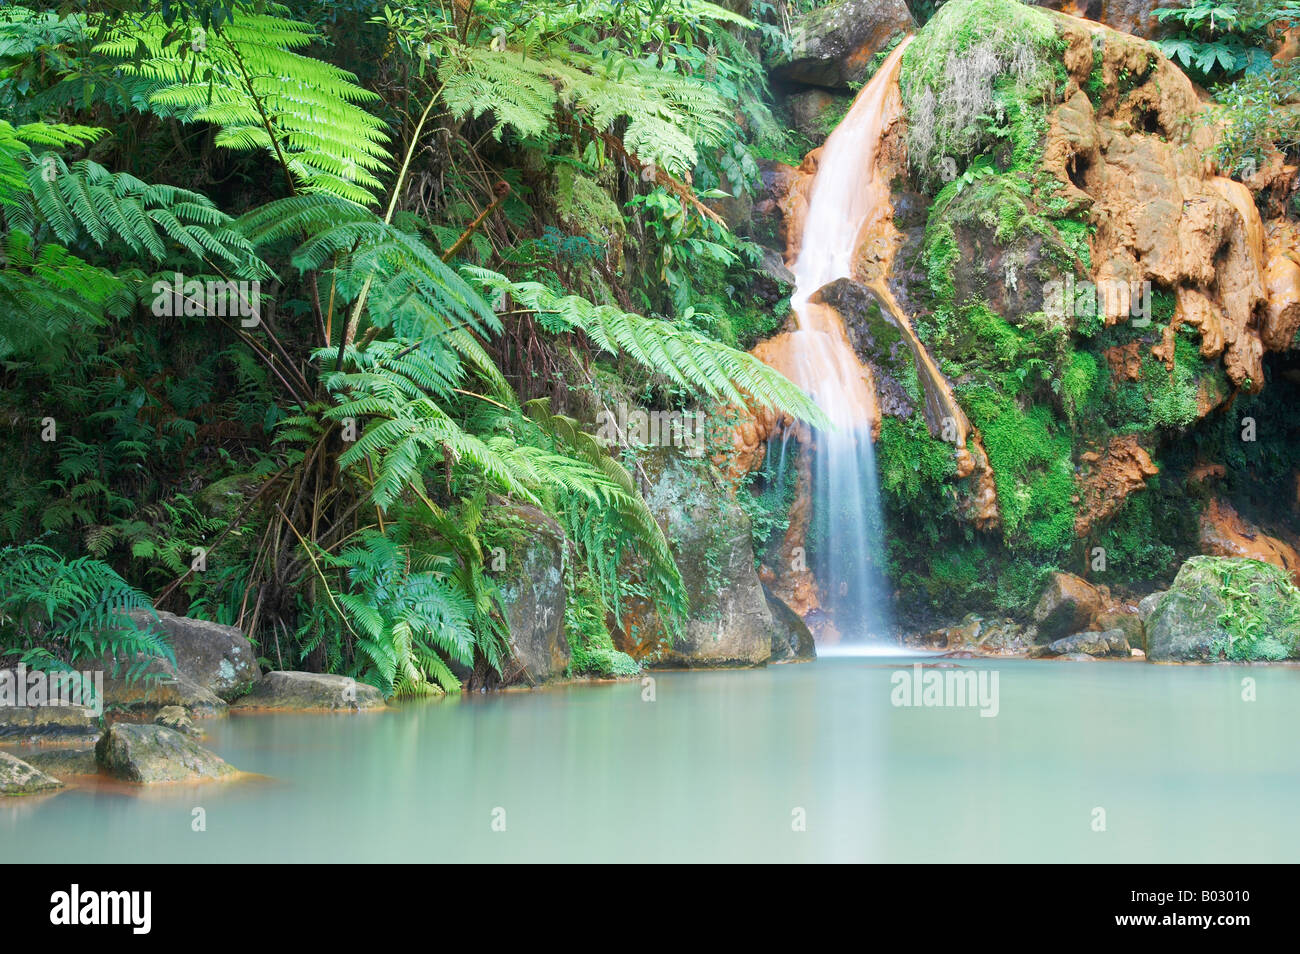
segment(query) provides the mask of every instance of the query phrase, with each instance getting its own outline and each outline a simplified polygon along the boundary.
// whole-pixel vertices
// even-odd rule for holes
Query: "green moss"
[[[930,499],[942,492],[942,486],[955,476],[956,466],[952,445],[933,437],[921,414],[917,413],[906,419],[886,417],[882,420],[881,433],[875,448],[882,492],[896,499],[910,503]]]
[[[1052,59],[1064,46],[1049,15],[1013,0],[949,0],[926,25],[902,57],[900,85],[909,120],[909,155],[915,168],[930,182],[939,177],[944,157],[950,157],[960,165],[994,146],[998,138],[1009,138],[1013,152],[1032,149],[1033,131],[1019,129],[1023,123],[1040,123],[1042,112],[1029,106],[1050,93],[1056,72]]]
[[[1087,352],[1077,351],[1071,353],[1061,379],[1063,392],[1068,400],[1072,415],[1076,417],[1094,414],[1100,409],[1100,370],[1097,358]]]
[[[570,674],[585,674],[609,677],[618,676],[632,676],[640,673],[640,667],[631,657],[615,648],[605,620],[605,608],[596,585],[587,574],[571,573],[567,582],[565,612],[565,632],[571,651]]]
[[[1072,499],[1074,488],[1071,439],[1046,405],[1036,405],[1024,411],[1010,398],[983,384],[967,388],[961,397],[971,419],[979,429],[994,472],[1005,537],[1010,544],[1019,540],[1039,551],[1056,552],[1067,546],[1072,538],[1075,511]]]
[[[1300,589],[1296,588],[1287,572],[1269,564],[1253,560],[1203,556],[1197,556],[1187,562],[1218,577],[1218,597],[1223,603],[1223,610],[1216,622],[1228,633],[1228,640],[1216,641],[1215,653],[1232,660],[1280,660],[1295,656],[1300,632]]]

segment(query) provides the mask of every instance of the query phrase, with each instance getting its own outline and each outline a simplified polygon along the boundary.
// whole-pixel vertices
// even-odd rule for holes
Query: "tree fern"
[[[287,8],[275,6],[269,14],[242,12],[229,23],[179,36],[159,15],[122,19],[106,29],[95,51],[116,61],[121,71],[147,81],[145,100],[150,111],[191,123],[209,123],[220,128],[216,145],[240,151],[267,150],[304,191],[329,193],[360,203],[370,203],[381,184],[374,174],[386,168],[390,160],[382,121],[366,112],[361,104],[378,100],[377,95],[360,87],[352,73],[298,52],[319,39],[313,27],[289,18]]]
[[[101,248],[112,241],[121,241],[133,256],[161,261],[178,249],[199,261],[230,270],[234,276],[252,279],[269,277],[270,272],[257,258],[249,241],[232,226],[233,221],[202,195],[179,187],[146,183],[126,173],[112,173],[94,161],[84,160],[68,165],[53,152],[31,157],[27,174],[28,195],[11,203],[10,222],[13,227],[32,233],[38,221],[47,225],[62,242],[71,244],[85,235]]]
[[[610,306],[594,304],[577,296],[564,296],[537,282],[513,282],[498,273],[483,269],[467,268],[466,272],[498,293],[511,295],[519,304],[538,313],[541,322],[554,332],[582,330],[597,347],[611,354],[624,354],[652,372],[664,374],[684,388],[743,406],[753,401],[822,427],[830,425],[811,398],[785,377],[750,354],[729,347],[703,335],[662,320],[648,318]]]
[[[418,237],[389,224],[360,205],[333,195],[296,196],[272,202],[239,219],[238,228],[257,248],[290,239],[298,243],[290,258],[295,267],[304,272],[330,267],[342,303],[354,301],[370,279],[367,312],[372,324],[431,347],[457,347],[465,344],[457,329],[485,335],[500,330],[499,320],[479,294]],[[478,365],[482,356],[466,351]]]
[[[19,661],[33,667],[63,669],[84,660],[97,660],[110,653],[119,660],[133,660],[137,654],[175,659],[160,629],[142,625],[130,614],[137,609],[153,615],[148,597],[124,581],[105,563],[85,557],[69,561],[42,544],[32,543],[0,549],[0,651],[19,657]]]

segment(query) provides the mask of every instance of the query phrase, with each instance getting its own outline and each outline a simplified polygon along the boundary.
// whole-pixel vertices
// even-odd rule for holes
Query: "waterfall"
[[[882,216],[889,219],[888,183],[876,178],[876,156],[888,117],[887,98],[894,91],[905,40],[884,62],[822,148],[791,271],[797,280],[792,302],[797,328],[788,335],[773,363],[813,396],[834,426],[811,435],[813,516],[808,538],[810,567],[817,581],[821,607],[831,615],[833,629],[821,637],[857,642],[892,635],[883,529],[871,424],[878,419],[873,383],[849,343],[841,316],[834,309],[812,300],[818,290],[836,279],[854,277],[854,259]]]

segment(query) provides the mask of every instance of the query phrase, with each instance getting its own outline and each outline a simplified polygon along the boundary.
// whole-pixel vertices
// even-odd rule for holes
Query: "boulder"
[[[1110,656],[1125,657],[1130,656],[1130,647],[1124,630],[1114,629],[1103,632],[1092,631],[1079,633],[1056,640],[1047,645],[1035,647],[1029,655],[1037,657],[1074,656],[1081,655],[1092,657]]]
[[[864,80],[876,54],[884,50],[892,39],[914,31],[916,24],[906,3],[901,0],[834,0],[798,18],[791,28],[792,50],[790,56],[774,65],[772,73],[778,80],[815,86],[844,88]]]
[[[1248,558],[1272,564],[1285,570],[1294,582],[1300,584],[1300,553],[1287,542],[1268,535],[1241,517],[1228,501],[1212,498],[1201,517],[1199,525],[1199,546],[1202,553],[1219,556]]]
[[[814,143],[820,143],[833,131],[851,102],[849,94],[836,94],[824,89],[814,88],[801,91],[786,98],[786,105],[791,123],[796,131]]]
[[[1170,589],[1157,599],[1146,620],[1147,657],[1156,662],[1278,660],[1300,656],[1300,594],[1284,571],[1265,563],[1249,559],[1197,556],[1183,563]]]
[[[0,706],[0,741],[7,743],[29,742],[40,743],[64,743],[93,742],[99,736],[99,718],[91,709],[78,706]]]
[[[1167,591],[1155,591],[1142,598],[1138,604],[1138,616],[1145,627],[1151,615]]]
[[[817,658],[813,635],[806,623],[783,601],[770,592],[764,584],[763,594],[773,621],[770,663],[779,663],[809,661]]]
[[[506,547],[506,568],[496,576],[506,610],[509,655],[502,665],[502,684],[538,685],[563,675],[571,662],[571,651],[565,631],[564,532],[557,523],[537,508],[523,505],[511,505],[506,516],[516,527],[515,543]]]
[[[212,718],[227,715],[227,703],[210,690],[179,673],[166,659],[137,656],[129,660],[120,660],[110,655],[103,658],[97,664],[104,672],[104,699],[106,707],[134,718],[151,718],[161,709],[168,706],[179,706],[187,709],[193,718]]]
[[[774,620],[755,569],[749,518],[728,491],[723,478],[707,460],[689,458],[681,448],[656,447],[639,456],[640,467],[651,484],[644,498],[663,529],[682,575],[689,603],[688,616],[679,639],[671,643],[653,606],[643,600],[626,600],[615,638],[616,646],[639,661],[662,667],[739,667],[763,665],[772,656]]]
[[[97,763],[107,774],[126,781],[144,784],[167,782],[227,779],[238,774],[237,770],[216,755],[175,730],[159,725],[115,723],[107,729],[95,748]]]
[[[163,611],[156,611],[161,626],[174,653],[176,673],[228,702],[249,689],[262,675],[251,641],[237,628],[208,621],[183,617]],[[149,622],[149,614],[132,614],[138,624]]]
[[[185,709],[178,706],[168,706],[159,710],[154,720],[155,724],[162,725],[194,738],[202,738],[205,733],[194,725]]]
[[[1094,618],[1092,627],[1095,631],[1106,632],[1119,629],[1123,633],[1131,649],[1143,649],[1145,645],[1145,631],[1141,617],[1134,607],[1123,606],[1119,608],[1102,611]]]
[[[245,695],[232,704],[231,709],[240,710],[329,711],[348,712],[382,709],[385,705],[383,695],[377,688],[344,676],[293,671],[273,671],[268,673]]]
[[[99,774],[94,746],[78,748],[67,748],[59,747],[34,749],[20,752],[19,756],[31,766],[49,775],[61,780],[71,776]]]
[[[1072,574],[1057,572],[1052,574],[1033,612],[1033,620],[1038,630],[1038,643],[1049,643],[1068,634],[1079,632],[1087,628],[1093,617],[1103,608],[1104,598],[1098,590],[1086,581]]]
[[[52,791],[62,787],[61,782],[11,754],[0,751],[0,796],[17,796],[42,793]]]

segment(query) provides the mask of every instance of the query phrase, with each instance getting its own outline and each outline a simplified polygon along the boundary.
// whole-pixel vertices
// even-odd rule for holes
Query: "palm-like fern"
[[[130,615],[133,610],[153,611],[147,596],[125,582],[107,565],[89,558],[66,560],[53,550],[41,544],[31,543],[0,549],[0,651],[18,656],[21,662],[38,668],[64,668],[83,659],[98,659],[110,653],[120,660],[132,660],[137,654],[174,659],[165,638],[151,626],[142,626]]]
[[[205,31],[198,28],[189,36],[180,36],[158,15],[121,19],[106,29],[95,52],[118,61],[122,72],[145,81],[144,100],[153,112],[192,123],[205,122],[220,128],[216,144],[236,150],[267,150],[304,191],[330,193],[360,203],[371,202],[380,183],[374,173],[387,167],[389,160],[382,121],[369,114],[361,105],[378,99],[377,95],[358,86],[354,74],[299,52],[320,38],[313,27],[290,18],[286,8],[277,6],[266,14],[242,11],[233,20]]]
[[[690,330],[662,320],[649,318],[606,305],[597,305],[577,296],[564,296],[537,282],[515,282],[487,269],[467,268],[466,272],[497,293],[510,295],[516,302],[537,313],[545,326],[556,332],[582,330],[595,345],[610,354],[624,354],[652,372],[664,374],[682,388],[740,405],[753,402],[788,413],[821,428],[830,424],[807,394],[778,372],[752,356]]]
[[[368,286],[367,311],[373,327],[391,327],[396,334],[436,347],[455,347],[465,342],[458,330],[487,335],[500,329],[499,320],[481,297],[416,235],[401,230],[360,205],[338,197],[320,194],[275,200],[239,219],[238,228],[257,248],[289,239],[299,243],[290,258],[295,267],[306,273],[331,267],[329,274],[341,302],[352,303]],[[485,360],[469,348],[464,353],[482,367]]]
[[[32,158],[27,171],[27,195],[11,198],[10,226],[33,233],[38,222],[43,223],[64,243],[73,243],[85,234],[100,248],[113,241],[121,241],[133,256],[163,261],[175,248],[218,269],[228,268],[240,278],[265,278],[271,273],[257,258],[249,241],[232,226],[233,220],[202,195],[179,187],[146,183],[126,173],[112,173],[94,161],[83,160],[67,165],[61,157],[49,152]]]

